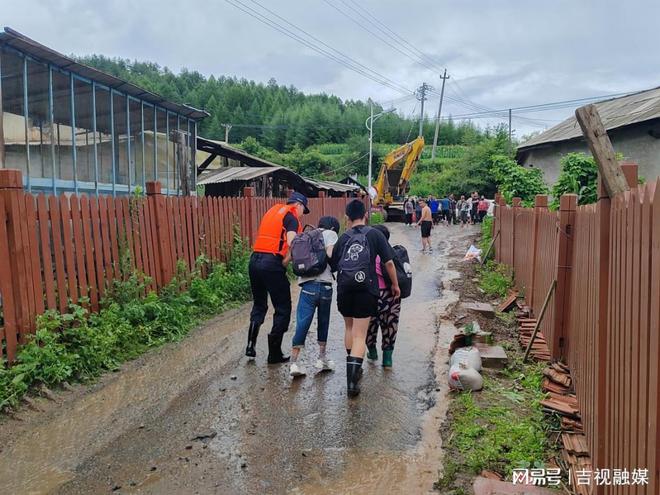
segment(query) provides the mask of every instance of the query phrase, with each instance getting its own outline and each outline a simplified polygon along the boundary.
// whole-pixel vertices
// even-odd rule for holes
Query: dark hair
[[[323,229],[332,230],[338,234],[340,229],[340,224],[336,217],[330,216],[324,216],[319,219],[318,227]]]
[[[364,203],[358,199],[354,199],[347,204],[345,212],[350,221],[358,220],[364,217],[366,213],[366,209]]]
[[[388,228],[384,225],[380,224],[376,225],[373,228],[380,231],[385,236],[386,240],[390,241],[389,240],[390,236],[390,232]]]

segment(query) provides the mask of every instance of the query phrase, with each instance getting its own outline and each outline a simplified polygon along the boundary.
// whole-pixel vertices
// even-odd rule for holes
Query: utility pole
[[[511,148],[512,142],[512,111],[510,108],[508,111],[508,133],[509,145]]]
[[[441,112],[443,100],[446,79],[450,78],[447,74],[446,68],[442,77],[441,75],[442,83],[440,98],[438,111],[436,119],[434,138],[432,150],[432,154],[431,158],[435,159],[439,131],[439,127],[441,116]]]
[[[229,131],[231,130],[232,126],[232,124],[224,123],[222,124],[221,124],[225,129],[225,143],[229,144]]]
[[[374,117],[373,108],[373,101],[369,97],[370,113],[369,122],[368,126],[369,132],[369,144],[368,167],[368,185],[367,194],[370,194],[372,183],[372,153],[373,131],[373,121]]]
[[[417,97],[421,102],[420,120],[419,127],[419,136],[423,135],[424,111],[424,103],[427,97],[427,92],[433,88],[424,82],[421,87],[417,91]]]

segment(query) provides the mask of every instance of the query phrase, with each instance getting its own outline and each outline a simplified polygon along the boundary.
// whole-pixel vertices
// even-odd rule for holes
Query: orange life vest
[[[253,252],[270,253],[285,256],[288,250],[288,244],[286,241],[286,234],[283,222],[286,214],[291,212],[297,220],[297,204],[276,204],[267,211],[260,223],[256,239],[253,246]],[[298,233],[302,233],[302,226],[299,221],[298,229]]]

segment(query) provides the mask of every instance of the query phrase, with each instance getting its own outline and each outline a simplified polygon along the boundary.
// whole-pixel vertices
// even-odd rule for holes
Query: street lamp
[[[386,114],[394,112],[397,109],[393,108],[374,115],[373,110],[373,101],[369,98],[370,110],[370,117],[367,118],[365,125],[369,132],[369,150],[368,173],[368,193],[369,195],[372,185],[372,154],[373,132],[373,125],[376,120],[382,116]]]

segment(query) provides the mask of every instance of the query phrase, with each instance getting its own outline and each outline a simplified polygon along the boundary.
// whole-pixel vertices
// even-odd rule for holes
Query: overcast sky
[[[660,66],[657,48],[657,26],[660,15],[660,3],[656,0],[617,1],[611,0],[453,0],[258,0],[262,5],[357,62],[394,82],[398,87],[413,90],[425,81],[440,91],[439,68],[446,67],[450,75],[443,115],[462,115],[476,112],[465,100],[492,110],[644,89],[660,85]],[[346,99],[371,98],[383,102],[403,97],[403,93],[369,79],[275,31],[224,0],[151,1],[121,0],[98,2],[87,0],[2,0],[4,24],[63,53],[82,55],[96,53],[124,58],[153,61],[177,71],[184,67],[208,75],[233,75],[262,82],[274,78],[280,83],[295,86],[306,92],[330,92]],[[551,126],[572,113],[570,108],[533,114],[514,112],[514,127],[519,136],[547,125]],[[420,111],[413,98],[394,104],[402,112]],[[229,0],[245,4],[284,25],[284,21],[267,12],[250,0]],[[431,116],[437,112],[438,97],[433,95],[428,103]],[[403,42],[386,31],[387,27],[413,46],[413,55]],[[385,38],[389,45],[373,36],[356,22]],[[421,64],[414,49],[423,52],[426,64]],[[538,120],[518,120],[517,115]],[[478,119],[479,124],[495,121]]]

